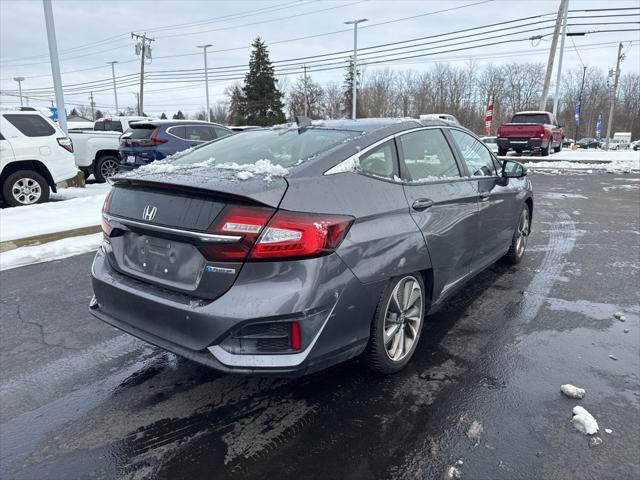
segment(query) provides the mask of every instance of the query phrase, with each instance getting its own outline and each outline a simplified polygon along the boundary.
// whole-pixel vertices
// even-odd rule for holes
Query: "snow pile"
[[[599,427],[595,419],[587,410],[580,406],[575,406],[572,411],[573,415],[571,422],[577,430],[585,434],[592,435],[598,432]]]
[[[574,151],[566,150],[550,156],[547,160],[542,161],[528,162],[525,157],[518,157],[527,168],[533,170],[574,170],[586,173],[600,172],[615,173],[628,173],[640,171],[640,151],[627,150],[623,151],[583,150]]]
[[[271,181],[272,177],[282,177],[288,174],[288,170],[280,165],[272,164],[270,160],[266,159],[261,159],[252,164],[246,164],[228,163],[215,165],[216,168],[236,171],[236,177],[241,180],[246,180],[255,176],[256,175],[263,175],[267,181]]]
[[[97,250],[100,246],[103,236],[102,232],[96,234],[66,238],[40,245],[23,247],[3,252],[0,256],[0,270],[5,270],[25,265],[69,257],[70,256]]]
[[[584,389],[574,386],[570,384],[565,384],[561,386],[561,391],[566,397],[577,399],[581,399],[585,396],[586,392]]]
[[[132,177],[141,174],[147,175],[150,174],[160,174],[185,173],[191,170],[215,166],[215,159],[211,158],[205,161],[187,164],[183,163],[178,164],[173,162],[174,158],[168,158],[145,165],[142,166],[137,169],[122,174],[118,174],[119,177]]]
[[[107,183],[98,184],[97,182],[93,184],[87,184],[85,188],[72,187],[62,188],[58,188],[58,192],[56,193],[51,192],[50,198],[55,201],[66,200],[83,197],[95,196],[99,195],[103,197],[110,190],[111,186]]]
[[[0,210],[0,238],[1,242],[40,235],[99,225],[101,218],[101,211],[106,193],[97,195],[80,197],[58,202],[52,202],[12,208],[7,208]]]

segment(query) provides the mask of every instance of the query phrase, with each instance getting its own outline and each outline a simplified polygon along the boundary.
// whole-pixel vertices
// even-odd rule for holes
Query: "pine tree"
[[[96,110],[95,113],[95,120],[100,119],[104,117],[104,114],[100,111],[102,110]]]
[[[230,99],[229,102],[229,122],[233,125],[241,125],[246,124],[244,108],[244,98],[242,88],[241,86],[236,84],[229,88],[228,87],[226,92]]]
[[[277,79],[275,78],[267,47],[260,37],[256,37],[252,45],[252,51],[249,63],[249,70],[245,77],[245,84],[242,90],[242,108],[246,123],[254,125],[267,126],[285,122],[285,117],[283,111],[284,106],[282,101],[283,95],[277,87]]]
[[[69,115],[70,116],[79,116],[79,114],[76,109],[75,106],[71,111]]]
[[[182,110],[178,110],[176,114],[174,114],[172,118],[175,120],[181,120],[185,119],[184,113],[180,111]]]
[[[167,117],[165,113],[163,111],[160,117],[160,119],[167,119]]]
[[[354,65],[353,58],[350,56],[342,88],[343,92],[343,106],[342,111],[344,117],[351,118],[352,116],[353,89],[354,75]],[[361,111],[361,104],[357,95],[356,100],[356,112]],[[356,74],[356,82],[357,80],[356,88],[358,89],[360,82],[360,74],[359,70]]]

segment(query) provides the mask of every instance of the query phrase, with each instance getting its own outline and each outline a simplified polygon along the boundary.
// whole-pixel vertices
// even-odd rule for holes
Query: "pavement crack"
[[[23,316],[21,309],[20,303],[15,303],[16,309],[16,315],[21,323],[31,325],[37,327],[39,334],[39,342],[46,346],[62,348],[69,351],[77,351],[78,349],[73,347],[69,347],[65,345],[57,343],[49,342],[46,339],[43,325],[35,321],[31,320],[26,320]]]

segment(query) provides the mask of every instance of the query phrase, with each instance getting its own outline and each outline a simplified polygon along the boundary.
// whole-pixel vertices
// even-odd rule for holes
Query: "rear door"
[[[462,170],[447,139],[441,128],[427,128],[400,135],[396,139],[400,157],[400,166],[404,184],[404,191],[410,208],[411,216],[422,232],[428,247],[434,272],[434,300],[451,289],[470,273],[471,263],[475,251],[479,227],[478,220],[478,194],[476,182],[462,176]]]
[[[479,235],[477,239],[476,254],[472,263],[472,269],[481,268],[494,261],[499,256],[505,254],[510,244],[516,217],[521,204],[516,199],[519,188],[515,186],[516,182],[510,182],[504,185],[499,175],[499,164],[490,151],[481,141],[464,131],[452,128],[449,132],[455,143],[467,174],[472,178],[479,195]]]
[[[15,157],[13,151],[9,142],[4,138],[3,132],[5,129],[3,124],[5,120],[0,120],[0,173],[6,165],[14,161]]]

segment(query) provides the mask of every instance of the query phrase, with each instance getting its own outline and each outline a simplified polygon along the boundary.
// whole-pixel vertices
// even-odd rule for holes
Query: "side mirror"
[[[527,175],[527,169],[520,163],[513,160],[504,160],[502,167],[502,177],[506,179],[509,178],[522,178]]]

